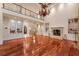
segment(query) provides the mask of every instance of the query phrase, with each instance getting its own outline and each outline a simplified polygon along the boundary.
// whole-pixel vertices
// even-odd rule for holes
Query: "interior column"
[[[77,28],[78,26],[77,33],[78,33],[77,38],[78,36],[77,43],[77,47],[79,50],[79,5],[78,7],[78,23],[76,24],[78,24]]]
[[[2,6],[3,6],[1,2],[0,4],[0,45],[3,44],[3,13],[1,11]]]

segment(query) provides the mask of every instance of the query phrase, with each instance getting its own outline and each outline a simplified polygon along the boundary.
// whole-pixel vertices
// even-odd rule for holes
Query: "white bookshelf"
[[[77,38],[77,26],[78,18],[72,18],[68,20],[68,34],[71,34],[75,36],[75,41]]]

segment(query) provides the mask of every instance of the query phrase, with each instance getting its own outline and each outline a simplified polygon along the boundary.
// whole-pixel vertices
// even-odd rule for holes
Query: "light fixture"
[[[50,13],[49,8],[48,10],[48,5],[51,3],[40,3],[41,7],[41,10],[39,12],[40,16],[43,16],[44,17]]]

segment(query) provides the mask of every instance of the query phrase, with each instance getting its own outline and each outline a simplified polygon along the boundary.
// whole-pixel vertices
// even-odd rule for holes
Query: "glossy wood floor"
[[[49,38],[49,37],[45,37],[45,36],[36,36],[36,43],[35,44],[28,44],[28,45],[26,44],[26,42],[28,42],[28,40],[25,41],[25,46],[24,46],[25,48],[24,47],[25,55],[31,55],[31,56],[78,56],[79,55],[79,50],[76,48],[76,43],[72,41],[69,41],[69,40],[59,40],[59,39],[55,39],[55,38]],[[29,41],[29,43],[30,43],[31,41]],[[30,40],[32,40],[30,39]],[[28,45],[30,45],[28,46]],[[27,45],[27,46],[26,46]],[[31,48],[31,49],[30,49]],[[30,52],[29,52],[30,51]]]
[[[0,55],[5,56],[12,56],[10,55],[15,56],[79,56],[79,51],[76,47],[76,42],[71,41],[67,40],[61,40],[57,39],[44,36],[38,35],[40,36],[35,36],[35,38],[34,39],[30,37],[28,38],[22,39],[18,39],[5,42],[3,46],[2,44],[0,47]]]
[[[12,40],[4,42],[4,44],[2,45],[0,45],[0,56],[19,56],[24,54],[23,51],[23,40],[21,39],[15,39],[17,40]]]

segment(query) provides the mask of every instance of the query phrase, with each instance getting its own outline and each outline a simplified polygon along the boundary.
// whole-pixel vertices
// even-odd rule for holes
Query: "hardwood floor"
[[[75,49],[76,43],[75,42],[67,40],[61,40],[53,38],[46,37],[42,36],[36,36],[36,40],[39,42],[35,44],[37,45],[33,45],[32,43],[32,46],[29,46],[33,49],[29,50],[31,51],[31,55],[30,53],[29,55],[34,56],[79,56],[79,51],[76,47]],[[25,55],[26,53],[28,56],[28,54],[26,51]],[[28,48],[24,50],[28,51],[27,50]],[[29,49],[30,49],[31,48],[29,48]]]
[[[2,45],[0,45],[0,56],[16,56],[23,55],[23,43],[21,38],[21,40],[17,39],[18,40],[12,40],[4,42],[4,44]]]
[[[77,43],[72,41],[66,40],[61,40],[53,38],[50,38],[46,36],[43,36],[39,35],[41,36],[36,36],[35,38],[35,42],[33,42],[34,39],[30,37],[25,39],[18,39],[5,42],[3,46],[2,44],[0,47],[0,57],[1,55],[4,56],[79,56],[79,51],[76,47],[75,49],[76,44]]]

